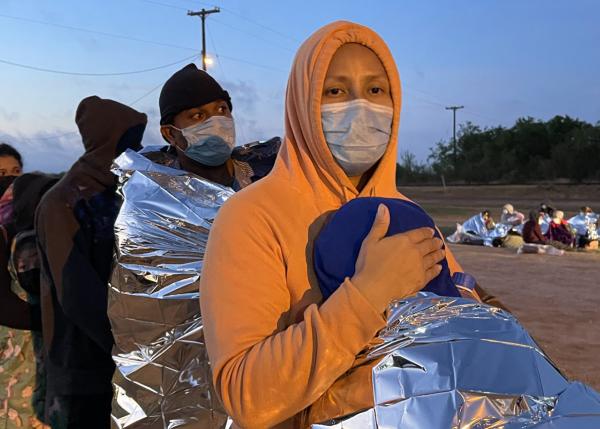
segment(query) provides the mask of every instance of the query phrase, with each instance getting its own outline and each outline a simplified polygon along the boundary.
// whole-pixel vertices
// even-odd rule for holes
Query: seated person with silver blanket
[[[567,380],[513,316],[502,310],[471,299],[457,297],[457,286],[467,288],[475,282],[470,276],[457,273],[451,276],[444,259],[440,274],[416,295],[390,304],[387,313],[387,325],[357,358],[354,367],[335,383],[342,383],[359,372],[370,371],[371,377],[364,377],[365,383],[372,383],[373,407],[313,425],[313,429],[322,428],[358,429],[381,428],[415,429],[419,428],[490,428],[583,429],[600,427],[600,395],[585,385]],[[392,214],[387,236],[415,228],[431,226],[434,221],[416,204],[404,200],[377,198],[358,198],[342,206],[329,220],[315,241],[314,254],[315,270],[323,296],[329,297],[345,278],[353,275],[361,244],[368,233],[379,205],[384,203]]]

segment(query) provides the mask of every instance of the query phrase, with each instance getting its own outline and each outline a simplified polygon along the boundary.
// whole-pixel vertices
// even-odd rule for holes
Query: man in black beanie
[[[207,230],[223,200],[231,194],[230,190],[223,191],[219,184],[237,191],[264,177],[272,168],[280,143],[280,138],[235,147],[235,134],[229,94],[209,75],[190,64],[177,72],[166,82],[160,93],[161,133],[170,146],[143,150],[140,154],[128,153],[114,162],[118,166],[123,165],[125,182],[120,193],[125,198],[117,222],[117,245],[108,297],[108,314],[115,340],[113,355],[116,367],[112,382],[116,392],[112,406],[112,426],[145,429],[181,427],[182,421],[189,422],[185,427],[224,428],[227,419],[212,386],[207,354],[204,346],[197,280],[201,274]],[[135,180],[131,172],[136,170],[160,172],[155,180]],[[165,169],[149,164],[147,160],[170,168]],[[189,199],[188,192],[195,192],[195,199]],[[156,256],[147,258],[149,250]]]
[[[198,69],[194,64],[188,64],[169,78],[161,90],[159,101],[161,117],[161,134],[170,146],[169,152],[177,157],[176,166],[209,180],[238,190],[263,177],[269,172],[274,162],[280,143],[280,138],[275,138],[263,143],[235,147],[235,127],[232,115],[232,103],[229,94],[206,72]]]

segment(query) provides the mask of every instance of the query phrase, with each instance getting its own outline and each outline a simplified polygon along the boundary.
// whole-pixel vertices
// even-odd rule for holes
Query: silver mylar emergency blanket
[[[222,428],[226,425],[227,417],[213,391],[210,368],[203,338],[203,322],[200,314],[198,283],[210,226],[219,208],[233,193],[231,189],[206,181],[182,171],[155,164],[138,153],[128,151],[115,160],[113,172],[119,176],[119,189],[124,201],[115,224],[116,244],[115,264],[109,287],[108,312],[115,340],[113,356],[116,366],[113,382],[115,393],[112,409],[112,427],[122,429]]]
[[[568,222],[574,230],[575,229],[578,235],[586,237],[590,240],[598,240],[600,236],[597,225],[600,218],[598,214],[593,213],[585,214],[581,213],[569,219]]]
[[[522,230],[522,226],[514,227],[513,226],[500,223],[495,225],[493,229],[488,229],[481,213],[480,213],[470,218],[462,224],[457,224],[457,231],[446,239],[451,243],[461,243],[482,244],[486,246],[492,246],[495,239],[500,239],[506,237],[511,229]]]
[[[333,421],[313,425],[313,429],[333,428],[344,429],[492,429],[600,429],[600,395],[583,384],[568,382],[513,316],[501,310],[468,299],[439,297],[430,293],[421,293],[415,297],[397,303],[390,309],[387,326],[379,335],[380,343],[363,353],[366,360],[374,359],[373,380],[374,408]]]

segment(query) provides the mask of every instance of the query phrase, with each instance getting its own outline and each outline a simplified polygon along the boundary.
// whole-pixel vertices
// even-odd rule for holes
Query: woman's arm
[[[334,382],[352,366],[355,356],[385,324],[383,317],[348,279],[323,305],[309,305],[305,310],[301,321],[287,326],[290,304],[290,295],[287,285],[285,256],[276,235],[260,213],[246,213],[243,218],[231,215],[235,208],[224,206],[211,231],[201,283],[201,302],[207,346],[213,370],[213,380],[226,409],[238,424],[245,428],[273,426],[297,414],[317,400]]]

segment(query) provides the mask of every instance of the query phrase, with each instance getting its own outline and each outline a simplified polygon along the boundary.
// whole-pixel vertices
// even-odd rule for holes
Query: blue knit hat
[[[390,214],[390,224],[386,237],[423,227],[435,228],[435,236],[441,238],[432,218],[418,205],[409,201],[397,199],[369,197],[355,199],[342,206],[331,218],[321,231],[314,244],[314,266],[323,298],[327,299],[344,281],[346,277],[352,277],[355,272],[355,265],[363,241],[371,229],[379,204],[383,204],[388,207]],[[423,290],[444,296],[460,296],[451,276],[447,261],[445,258],[441,264],[443,269],[438,276],[427,284]],[[402,263],[402,255],[398,254],[398,263]]]

